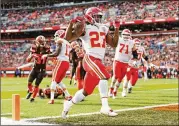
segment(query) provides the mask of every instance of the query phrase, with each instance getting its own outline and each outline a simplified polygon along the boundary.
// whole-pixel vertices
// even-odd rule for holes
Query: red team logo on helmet
[[[125,40],[131,40],[132,39],[131,35],[131,31],[128,29],[124,29],[121,34],[122,38]]]
[[[141,43],[141,41],[137,38],[135,38],[134,41],[135,46],[138,48],[140,47]]]
[[[65,30],[59,30],[55,32],[54,37],[55,37],[54,40],[57,41],[59,37],[60,38],[64,38],[65,36]]]
[[[97,22],[98,23],[99,23],[101,19],[103,14],[102,15],[102,11],[98,8],[96,7],[92,7],[90,8],[86,11],[85,16],[86,21],[87,21],[92,24]]]

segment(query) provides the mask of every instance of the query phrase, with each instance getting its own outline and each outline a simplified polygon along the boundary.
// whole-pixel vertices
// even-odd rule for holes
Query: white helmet
[[[121,34],[121,37],[125,40],[131,40],[132,39],[131,35],[131,31],[128,29],[124,29]]]
[[[55,32],[54,37],[55,42],[56,41],[60,38],[64,38],[65,36],[65,30],[59,30]]]
[[[136,38],[134,40],[135,47],[138,48],[141,46],[141,42],[140,39]]]

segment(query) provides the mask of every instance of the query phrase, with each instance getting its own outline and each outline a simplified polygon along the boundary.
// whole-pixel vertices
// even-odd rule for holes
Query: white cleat
[[[69,110],[73,103],[70,101],[65,100],[64,103],[63,108],[64,106],[62,113],[62,115],[61,115],[63,119],[66,119],[67,117],[67,113],[68,115]]]
[[[126,97],[127,96],[126,92],[122,92],[122,97]]]
[[[111,97],[114,99],[116,99],[116,96],[114,95]]]
[[[109,91],[108,93],[108,97],[112,98],[113,94]]]
[[[107,115],[113,117],[119,115],[112,110],[113,109],[107,108],[106,108],[102,107],[100,111],[101,114]]]

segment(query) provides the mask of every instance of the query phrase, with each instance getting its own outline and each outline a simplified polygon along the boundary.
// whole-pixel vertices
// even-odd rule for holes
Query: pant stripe
[[[98,72],[99,70],[99,73],[104,77],[102,78],[106,78],[106,77],[103,73],[102,71],[101,73],[101,71],[97,65],[91,60],[89,56],[87,56],[87,60],[88,58],[89,60],[92,64],[94,67],[95,69],[96,67]]]
[[[88,57],[86,55],[85,58],[86,62],[96,74],[96,76],[97,74],[100,79],[105,78],[98,70],[90,61]]]
[[[61,61],[58,61],[58,63],[53,74],[53,76],[52,80],[54,81],[56,77],[57,73],[58,70],[61,64]]]

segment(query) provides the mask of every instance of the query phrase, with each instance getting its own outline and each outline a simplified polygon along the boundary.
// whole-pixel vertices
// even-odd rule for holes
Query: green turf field
[[[121,110],[123,109],[157,105],[165,104],[178,103],[178,79],[158,79],[145,81],[141,78],[137,83],[133,90],[132,94],[129,94],[126,98],[121,97],[121,85],[117,99],[109,99],[109,104],[113,110]],[[70,117],[66,120],[61,119],[60,117],[52,119],[37,120],[42,122],[63,124],[90,125],[137,125],[141,124],[146,125],[146,124],[153,125],[178,125],[178,111],[162,111],[147,109],[142,109],[140,110],[126,111],[118,112],[119,114],[118,116],[113,118],[98,114],[96,115],[80,116],[74,117]],[[27,78],[1,78],[1,116],[7,117],[11,118],[11,115],[6,113],[11,113],[12,106],[11,99],[13,94],[20,94],[21,98],[21,118],[33,118],[49,116],[60,116],[63,106],[63,100],[61,97],[55,101],[55,104],[51,105],[47,104],[49,99],[41,99],[37,97],[34,103],[30,103],[28,99],[27,101],[25,98],[27,91],[27,83],[26,85]],[[99,112],[101,106],[99,93],[97,87],[92,95],[86,98],[84,102],[82,102],[72,107],[69,115],[84,113]],[[69,85],[69,79],[64,79],[63,81],[67,86],[68,90],[73,96],[77,89],[75,85]],[[51,78],[45,78],[40,86],[43,88],[48,84],[50,85]]]

